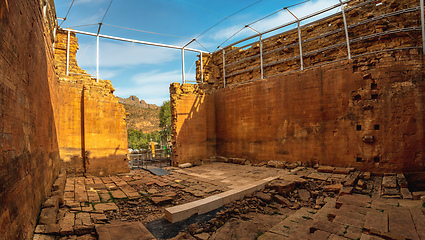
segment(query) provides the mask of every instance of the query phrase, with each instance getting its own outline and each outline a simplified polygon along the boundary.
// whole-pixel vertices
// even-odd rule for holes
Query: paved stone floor
[[[274,218],[251,239],[340,239],[425,239],[425,220],[424,209],[420,200],[413,200],[401,175],[388,174],[382,177],[372,177],[367,173],[360,173],[352,169],[325,167],[314,168],[299,167],[288,169],[242,165],[227,163],[214,162],[210,164],[182,169],[171,167],[166,168],[171,174],[163,176],[156,176],[145,170],[133,170],[126,174],[104,177],[68,177],[62,173],[54,184],[52,196],[44,203],[35,233],[35,239],[154,239],[153,235],[145,228],[146,224],[164,218],[164,208],[187,203],[243,186],[255,181],[270,177],[278,177],[278,179],[256,194],[225,208],[228,209],[215,219],[193,231],[191,236],[186,230],[173,239],[220,239],[234,231],[239,231],[236,227],[235,219],[263,219]],[[255,217],[243,215],[257,213]],[[223,220],[223,213],[228,216]]]

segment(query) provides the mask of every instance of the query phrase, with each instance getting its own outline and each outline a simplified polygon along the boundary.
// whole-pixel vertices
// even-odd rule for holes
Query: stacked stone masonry
[[[354,57],[373,52],[401,48],[416,48],[422,45],[421,39],[420,0],[407,0],[399,1],[393,0],[373,1],[350,1],[345,7],[350,45],[351,55]],[[301,33],[304,68],[348,58],[348,53],[342,13],[337,13],[318,22],[307,23],[308,21],[302,22]],[[298,32],[295,28],[284,33],[269,37],[264,37],[262,43],[263,48],[264,76],[269,77],[301,69]],[[245,46],[231,46],[224,48],[226,65],[225,69],[226,77],[226,85],[261,79],[260,66],[260,46],[259,41]],[[218,50],[211,55],[203,54],[204,72],[204,82],[216,88],[224,86],[223,67],[223,50]],[[201,84],[200,67],[200,62],[197,61],[197,81]]]
[[[0,133],[0,239],[31,239],[40,210],[40,206],[50,191],[51,187],[59,172],[59,151],[57,137],[57,122],[55,118],[55,112],[57,108],[57,93],[58,85],[54,67],[51,34],[53,27],[45,22],[53,22],[55,18],[54,1],[24,0],[14,0],[12,1],[0,1]],[[43,15],[42,7],[46,5],[50,6]]]
[[[286,61],[272,66],[276,70],[265,69],[265,80],[258,79],[260,69],[226,78],[228,86],[223,89],[222,62],[222,52],[217,52],[209,56],[204,53],[204,82],[202,83],[198,72],[198,84],[194,86],[174,84],[170,86],[173,116],[174,163],[179,164],[187,162],[195,163],[207,157],[218,156],[249,159],[253,164],[271,160],[291,162],[317,163],[343,167],[354,167],[360,170],[377,173],[422,171],[425,167],[424,114],[424,63],[420,31],[412,31],[407,33],[391,34],[352,44],[351,53],[357,57],[334,62],[346,45],[333,54],[305,56],[304,62],[308,68],[301,71],[298,64],[291,66]],[[419,1],[393,1],[371,2],[346,13],[350,16],[349,25],[387,13],[419,6]],[[402,28],[420,26],[420,13],[416,10],[403,15],[395,15],[384,28],[375,21],[348,29],[351,35],[362,36],[374,33],[387,31],[395,25]],[[323,27],[333,27],[335,31],[344,27],[339,16],[319,21],[301,30],[306,39],[313,38],[324,32]],[[264,52],[297,43],[297,31],[264,40]],[[226,56],[226,65],[259,53],[259,47],[254,46],[246,50],[237,49]],[[247,69],[258,65],[259,57],[226,67],[226,75],[232,74],[231,67]],[[345,34],[342,30],[340,38],[334,38],[333,43],[345,42]],[[348,3],[347,9],[365,1],[357,1]],[[312,51],[306,41],[303,45],[306,53]],[[273,56],[283,54],[288,57],[284,47]],[[325,45],[315,43],[315,50]],[[293,56],[297,55],[298,49],[294,49]],[[269,61],[280,60],[276,58]]]
[[[69,74],[66,76],[66,71],[68,32],[59,29],[56,37],[55,60],[56,71],[59,76],[59,93],[62,97],[58,100],[61,107],[58,111],[58,126],[60,154],[65,169],[70,173],[81,173],[86,172],[100,176],[129,171],[126,157],[127,151],[127,138],[125,118],[125,110],[118,100],[113,94],[114,90],[111,81],[99,79],[99,83],[78,66],[76,58],[76,54],[78,49],[78,41],[74,33],[70,33],[69,58]]]

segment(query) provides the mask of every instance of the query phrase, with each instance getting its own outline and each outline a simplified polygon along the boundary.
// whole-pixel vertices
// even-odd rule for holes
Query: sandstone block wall
[[[305,58],[306,70],[299,70],[299,59],[295,58],[291,61],[280,61],[298,55],[297,31],[271,37],[264,41],[265,52],[271,52],[265,59],[266,64],[274,62],[264,68],[266,79],[259,79],[259,69],[231,75],[236,72],[259,66],[259,47],[255,44],[248,49],[228,48],[226,58],[226,71],[228,87],[223,88],[222,61],[221,52],[203,56],[204,66],[204,83],[191,88],[204,90],[200,93],[191,90],[189,100],[183,92],[171,91],[172,98],[180,99],[173,106],[175,126],[175,148],[183,154],[197,144],[203,145],[205,140],[191,137],[202,133],[185,123],[186,119],[209,123],[206,131],[212,132],[210,140],[215,143],[215,152],[218,156],[245,158],[254,163],[272,160],[327,164],[337,166],[350,166],[377,173],[418,171],[425,169],[424,112],[424,64],[420,31],[385,33],[390,30],[420,26],[420,16],[417,10],[420,1],[403,0],[399,1],[372,1],[358,8],[347,10],[350,25],[367,20],[350,28],[350,39],[376,33],[384,33],[380,36],[352,43],[352,52],[356,57],[351,60],[333,61],[344,56],[344,47],[314,54],[310,52],[315,49],[346,41],[341,16],[331,17],[302,28]],[[209,117],[192,110],[190,115],[185,115],[187,109],[194,105],[194,99],[207,94],[213,103],[214,116]],[[178,163],[198,160],[205,155],[189,158],[179,154],[174,159]],[[381,18],[382,14],[399,11],[410,8],[407,14]],[[324,27],[336,32],[323,39]],[[346,9],[366,1],[352,1]],[[198,70],[198,83],[201,76]]]
[[[129,170],[126,156],[127,152],[127,136],[125,118],[125,111],[122,105],[118,103],[118,98],[113,95],[114,89],[109,80],[101,80],[97,83],[95,79],[88,75],[86,71],[81,69],[77,64],[76,55],[78,48],[78,41],[75,34],[71,33],[70,38],[70,58],[69,70],[71,74],[66,75],[66,58],[67,40],[68,36],[66,31],[59,30],[56,39],[55,59],[56,71],[59,76],[59,103],[61,107],[58,110],[58,133],[60,153],[64,168],[71,173],[80,173],[87,172],[99,176],[125,172]]]
[[[391,0],[375,1],[357,0],[351,2],[345,7],[350,43],[351,55],[358,56],[367,53],[398,48],[405,48],[418,47],[422,45],[420,14],[419,8],[420,0]],[[335,16],[326,18],[318,22],[306,23],[307,21],[302,22],[301,37],[302,41],[303,59],[304,68],[307,68],[347,58],[348,54],[343,18],[341,12]],[[300,70],[301,66],[298,34],[297,27],[290,31],[263,39],[264,77],[270,77],[292,71]],[[249,42],[245,42],[225,48],[226,76],[226,84],[228,85],[260,79],[260,45],[256,37],[256,42],[246,46],[240,46]],[[204,82],[215,88],[224,86],[223,69],[223,52],[219,50],[210,56],[203,54],[204,66]],[[197,80],[200,84],[200,62],[197,61]],[[332,9],[331,13],[336,12]]]
[[[40,209],[41,204],[49,193],[51,186],[59,171],[59,153],[56,127],[55,110],[57,106],[57,79],[54,69],[51,33],[53,29],[52,25],[46,22],[54,22],[55,16],[53,1],[46,1],[50,6],[46,12],[46,16],[43,16],[42,8],[46,2],[37,0],[21,0],[5,1],[1,0],[0,5],[0,135],[0,239],[31,239]]]
[[[170,87],[170,92],[172,127],[172,160],[175,165],[186,163],[197,163],[202,159],[215,155],[215,119],[214,94],[207,94],[197,85],[173,83]]]

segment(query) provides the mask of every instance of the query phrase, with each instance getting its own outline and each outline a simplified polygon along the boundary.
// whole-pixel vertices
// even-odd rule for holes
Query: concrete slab
[[[99,240],[132,240],[136,239],[141,240],[151,240],[155,239],[153,235],[149,232],[143,224],[139,222],[133,222],[131,223],[122,223],[110,224],[100,225],[96,226],[96,231],[99,237]]]

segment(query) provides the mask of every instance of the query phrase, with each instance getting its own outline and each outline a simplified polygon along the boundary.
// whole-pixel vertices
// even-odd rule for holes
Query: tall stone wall
[[[1,0],[0,5],[0,135],[0,239],[31,239],[40,209],[41,204],[50,192],[51,186],[59,171],[59,153],[56,127],[55,110],[57,106],[57,80],[53,62],[52,35],[54,24],[45,24],[55,22],[54,1],[24,0],[7,1]],[[46,14],[44,17],[42,9],[47,3]]]
[[[199,61],[196,89],[203,89],[202,95],[193,90],[188,100],[183,92],[171,91],[171,96],[179,100],[172,107],[178,123],[174,125],[175,131],[175,148],[183,154],[197,144],[204,145],[203,139],[189,138],[194,135],[200,135],[199,130],[186,123],[186,119],[210,123],[212,134],[210,140],[216,144],[215,153],[220,156],[245,158],[254,163],[271,160],[327,164],[337,166],[350,166],[377,173],[425,170],[424,111],[424,62],[422,50],[421,32],[416,30],[420,26],[419,1],[408,0],[398,1],[351,1],[346,8],[351,40],[372,34],[379,34],[366,39],[351,42],[351,52],[355,57],[350,60],[343,60],[347,56],[346,45],[342,44],[339,48],[316,52],[313,51],[333,44],[344,43],[345,39],[342,16],[332,16],[302,28],[305,70],[300,70],[298,42],[298,33],[294,31],[264,39],[265,65],[265,79],[260,79],[259,48],[257,43],[246,49],[232,47],[226,48],[226,88],[223,81],[222,53],[203,54],[204,82],[200,83]],[[206,94],[214,103],[214,115],[209,117],[195,111],[189,116],[183,108],[194,105],[192,100]],[[175,156],[175,162],[186,162],[185,154]],[[192,161],[200,159],[203,155],[193,157]],[[381,15],[394,12],[389,18]],[[334,34],[322,36],[331,30]],[[212,150],[206,157],[214,156]],[[355,8],[360,3],[368,3]],[[190,139],[190,144],[186,144],[186,139]],[[396,28],[403,31],[395,33]]]
[[[375,1],[357,0],[350,2],[345,8],[350,44],[350,51],[352,56],[360,56],[368,53],[399,48],[414,48],[422,45],[420,8],[420,0],[391,0]],[[304,69],[348,58],[343,16],[340,12],[334,16],[327,17],[320,21],[314,21],[310,23],[302,22],[301,34]],[[291,71],[298,71],[301,67],[299,41],[297,28],[271,37],[264,37],[262,44],[263,51],[264,77],[271,77]],[[247,42],[225,47],[225,80],[227,85],[235,84],[253,80],[261,79],[260,62],[260,46],[257,36],[254,43]],[[224,87],[223,64],[223,51],[219,50],[211,55],[204,54],[204,83],[216,88]],[[200,65],[198,60],[197,65],[197,80],[200,84]],[[331,13],[336,12],[332,9]]]
[[[186,163],[197,163],[202,159],[215,155],[216,146],[215,145],[215,118],[214,95],[209,93],[207,94],[197,85],[173,83],[170,87],[171,113],[172,123],[172,160],[175,165]]]
[[[245,158],[257,163],[261,161],[275,160],[291,162],[297,161],[337,166],[349,166],[366,171],[379,172],[405,172],[425,169],[424,149],[425,151],[424,133],[425,121],[423,69],[423,58],[416,50],[380,54],[352,61],[345,61],[286,75],[217,90],[216,97],[217,155],[229,157]]]
[[[59,76],[59,103],[61,107],[58,110],[58,125],[60,153],[64,168],[69,172],[74,173],[81,173],[86,172],[100,176],[129,171],[126,155],[127,153],[127,136],[125,118],[125,110],[118,100],[113,94],[114,88],[109,80],[99,80],[99,83],[78,66],[76,59],[76,55],[78,48],[78,41],[74,33],[70,33],[69,58],[69,70],[70,74],[66,76],[66,60],[68,36],[67,32],[59,29],[56,39],[55,59],[56,71]]]

